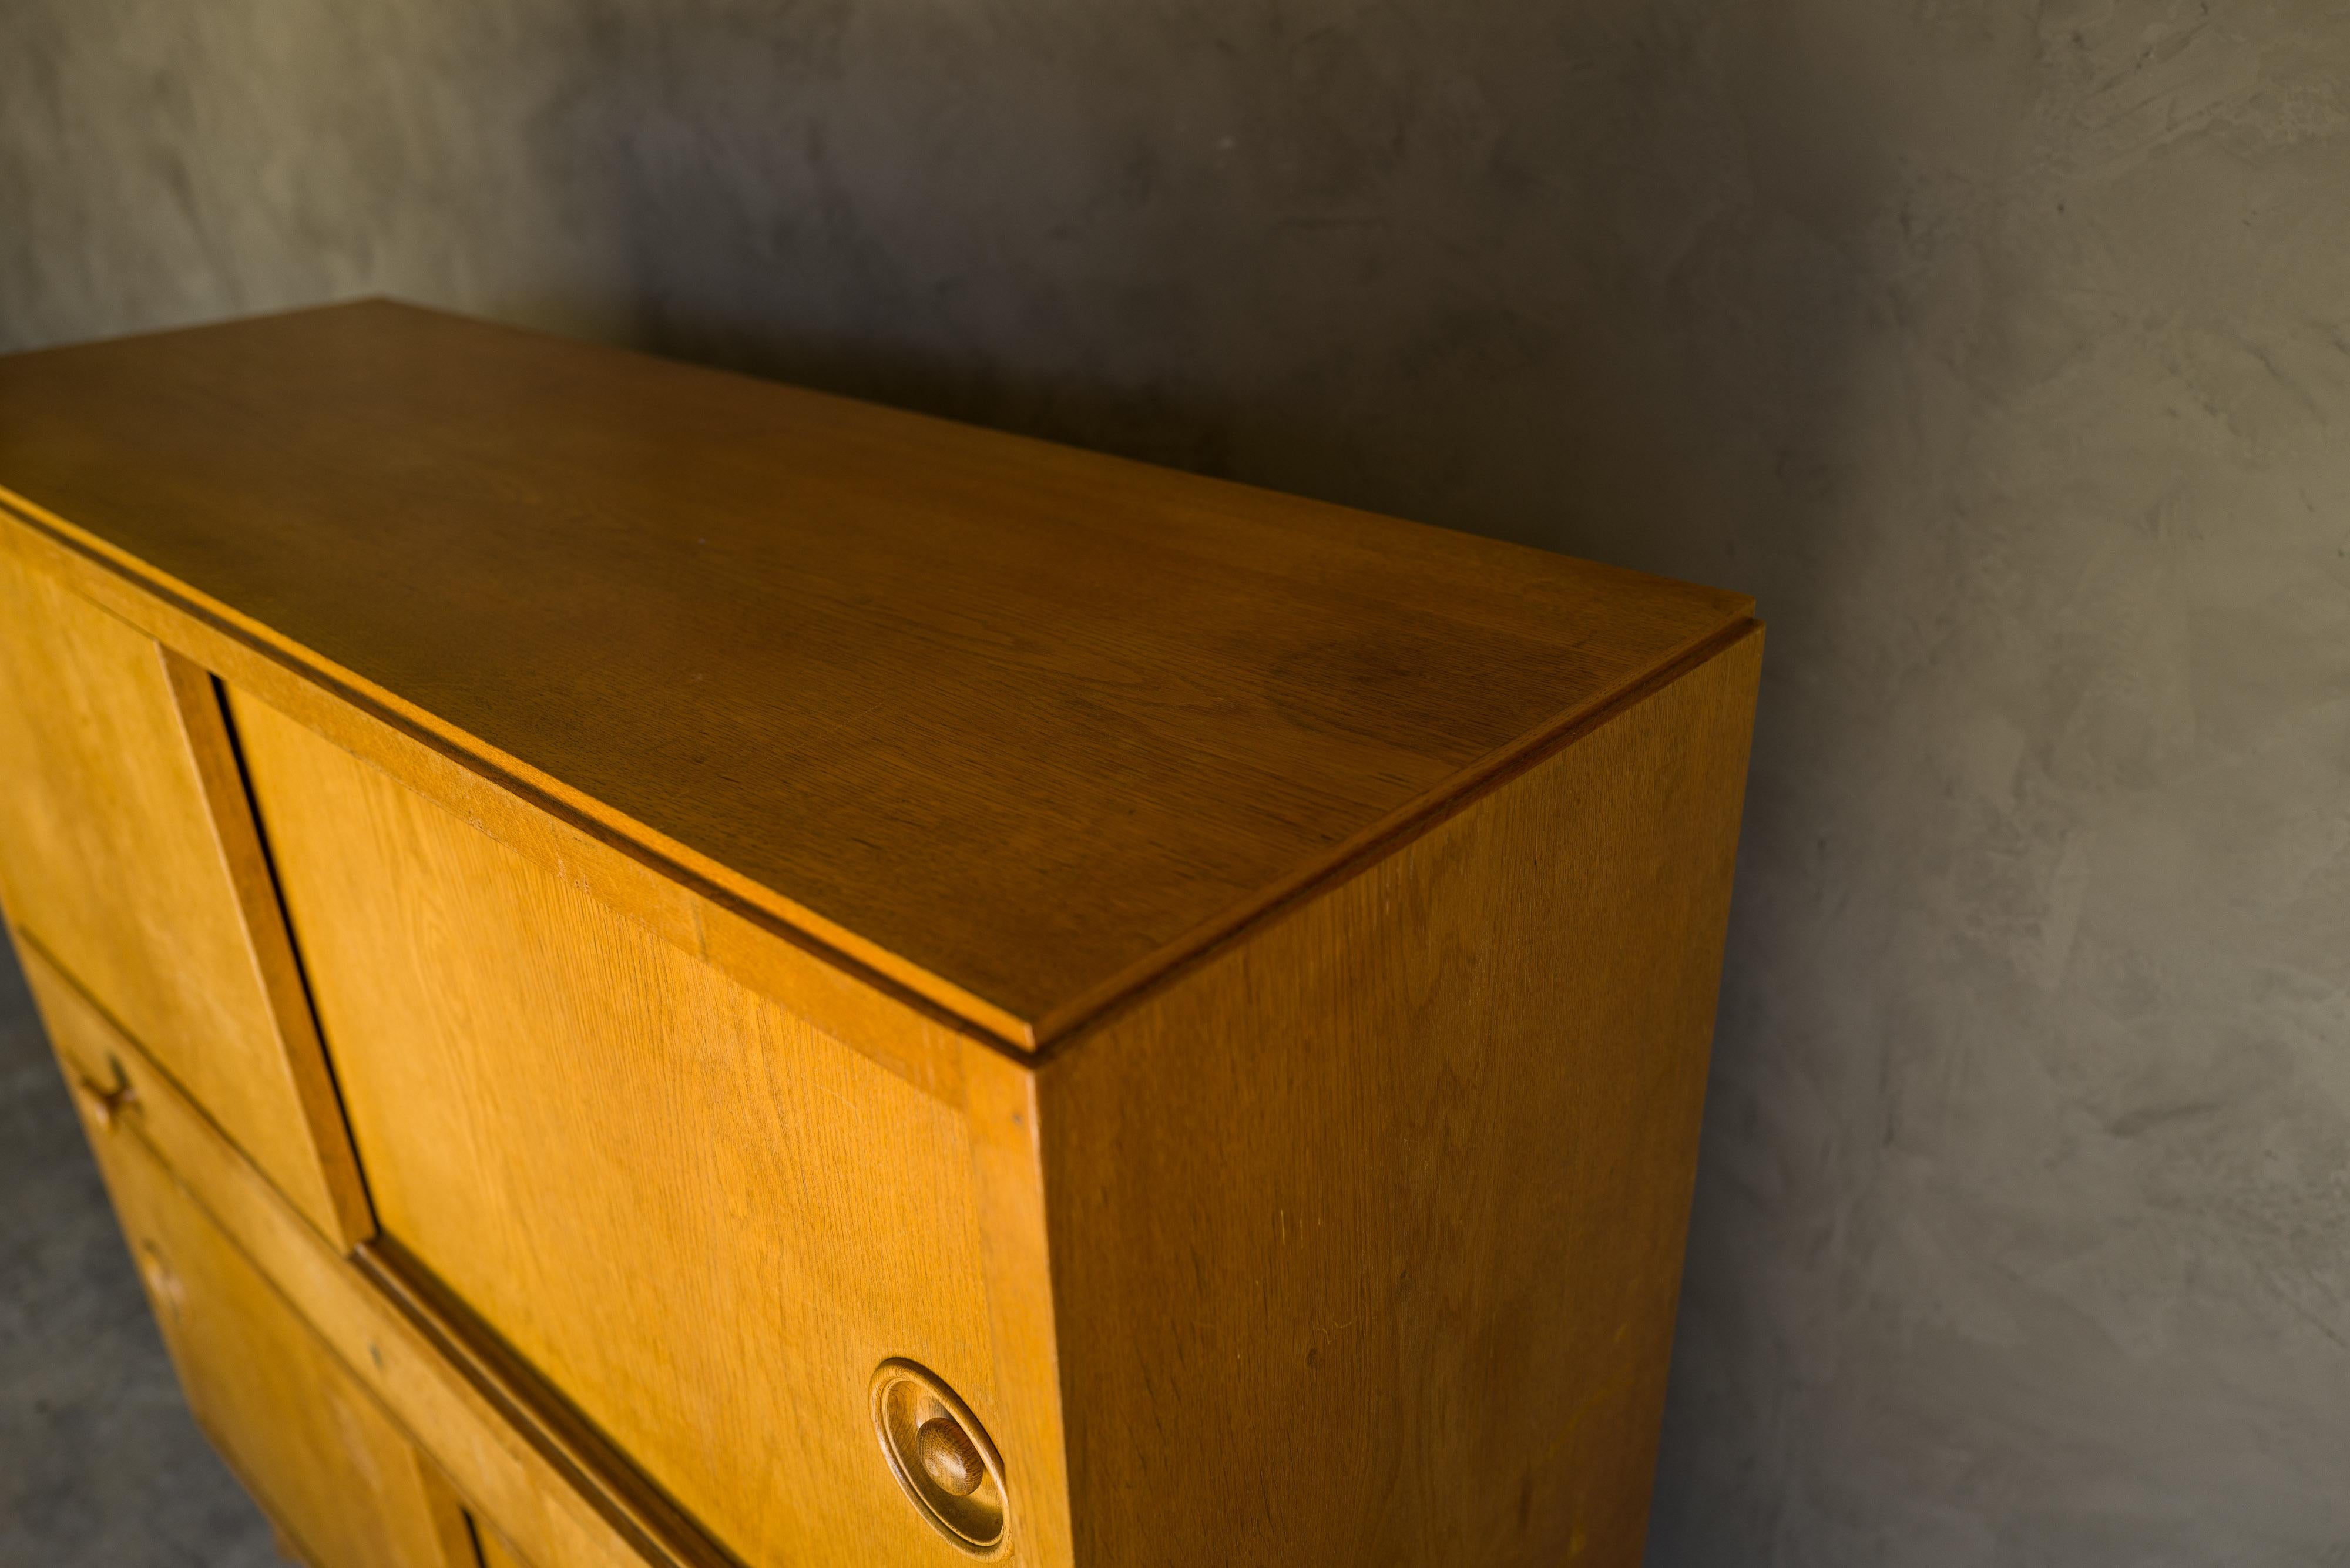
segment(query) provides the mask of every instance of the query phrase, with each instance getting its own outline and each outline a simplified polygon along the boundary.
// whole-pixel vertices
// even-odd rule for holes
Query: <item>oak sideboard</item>
[[[0,898],[194,1415],[299,1559],[317,1568],[805,1568],[1638,1563],[1661,1416],[1762,637],[1747,597],[765,382],[379,301],[0,358]]]

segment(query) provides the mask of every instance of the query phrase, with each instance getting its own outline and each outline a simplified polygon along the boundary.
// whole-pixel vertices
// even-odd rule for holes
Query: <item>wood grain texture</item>
[[[705,880],[660,866],[640,850],[507,778],[482,773],[428,733],[348,699],[181,602],[149,591],[49,535],[0,515],[0,555],[68,584],[76,594],[286,713],[690,953],[704,959],[926,1090],[959,1102],[961,1063],[972,1027],[879,973],[855,963]]]
[[[455,1494],[282,1297],[181,1189],[134,1135],[88,1122],[94,1148],[194,1415],[228,1464],[313,1568],[473,1568],[473,1553]]]
[[[1357,1563],[1635,1563],[1661,1397],[1760,642],[1742,599],[702,372],[373,305],[0,364],[0,739],[31,763],[0,782],[0,877],[89,1125],[161,1158],[325,1348],[325,1369],[383,1402],[498,1543],[537,1568],[963,1563],[900,1496],[868,1424],[867,1384],[884,1357],[910,1357],[956,1388],[1002,1454],[1013,1562],[1060,1568],[1225,1561]]]
[[[1671,1337],[1760,650],[1753,635],[1449,816],[1393,854],[1254,931],[1043,1066],[1039,1095],[1077,1562],[1097,1568],[1198,1563],[1375,1565],[1638,1564]]]
[[[258,832],[219,685],[209,672],[171,648],[158,646],[158,652],[188,757],[196,773],[214,849],[219,855],[277,1049],[276,1064],[302,1122],[297,1132],[277,1129],[296,1148],[307,1147],[334,1219],[327,1232],[345,1250],[374,1234],[373,1215],[320,1040],[268,858]],[[139,897],[137,889],[118,890],[118,897]]]
[[[1015,1505],[1009,1521],[1008,1557],[1029,1563],[1060,1565],[1073,1562],[1065,1424],[1050,1274],[1050,1257],[1035,1073],[974,1040],[967,1040],[962,1081],[998,1396],[989,1423]]]
[[[704,1536],[664,1534],[669,1521],[646,1517],[631,1507],[640,1481],[599,1473],[556,1432],[535,1422],[532,1390],[500,1383],[480,1361],[463,1354],[461,1326],[434,1319],[381,1284],[364,1259],[336,1254],[246,1157],[229,1143],[211,1119],[44,954],[16,932],[17,950],[62,1067],[94,1129],[140,1144],[153,1155],[332,1350],[346,1372],[361,1383],[444,1470],[471,1511],[489,1519],[535,1563],[552,1568],[727,1568],[728,1561]],[[96,1127],[85,1084],[126,1090],[114,1123]]]
[[[1189,955],[1357,847],[1749,615],[1743,597],[778,387],[377,303],[0,360],[0,478],[19,510],[478,757],[1021,1044],[1049,1037]]]
[[[868,1382],[885,1357],[909,1356],[947,1379],[993,1432],[1003,1422],[969,1136],[960,1109],[918,1089],[261,703],[233,697],[250,774],[384,1231],[745,1563],[953,1563],[958,1554],[911,1511],[880,1458],[866,1408]]]
[[[47,576],[0,555],[0,880],[17,916],[192,1093],[326,1235],[345,1247],[370,1233],[371,1222],[211,680],[203,672]]]
[[[493,1527],[480,1526],[477,1521],[476,1538],[481,1568],[536,1568],[520,1557]]]

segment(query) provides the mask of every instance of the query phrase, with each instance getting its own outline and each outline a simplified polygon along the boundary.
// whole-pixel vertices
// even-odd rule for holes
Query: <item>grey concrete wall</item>
[[[1774,629],[1650,1559],[1666,1565],[2350,1563],[2350,13],[2335,0],[1304,0],[1256,3],[806,0],[12,0],[0,13],[0,345],[28,346],[377,291],[655,348],[1757,592]]]

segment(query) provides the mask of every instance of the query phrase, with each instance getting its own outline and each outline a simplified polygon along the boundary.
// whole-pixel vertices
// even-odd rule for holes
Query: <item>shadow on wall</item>
[[[864,17],[826,4],[718,9],[696,26],[619,16],[581,42],[597,70],[536,130],[616,229],[631,298],[617,329],[658,351],[1487,533],[1704,576],[1738,577],[1742,540],[1800,534],[1845,393],[1840,367],[1865,296],[1851,240],[1888,194],[1861,120],[1770,26],[1681,19],[1721,8],[1609,1],[1563,18],[1532,4],[1489,9],[1472,36],[1438,6],[1326,5],[1320,22],[1160,11],[1085,30],[927,14]],[[1761,109],[1741,101],[1758,78],[1772,84]]]
[[[1874,531],[1893,524],[1851,484],[1856,405],[1874,396],[1854,361],[1898,309],[1893,272],[1929,283],[1946,236],[1902,232],[1898,170],[1853,80],[1820,60],[1794,12],[1674,0],[1480,6],[1475,26],[1437,4],[1125,9],[1090,23],[910,7],[865,14],[827,0],[777,10],[723,9],[691,26],[616,16],[580,44],[597,69],[539,134],[610,221],[633,292],[616,334],[662,353],[1756,593],[1773,628],[1652,1561],[1754,1563],[1778,1526],[1783,1386],[1803,1361],[1753,1307],[1752,1279],[1785,1237],[1754,1222],[1759,1099],[1773,1094],[1773,1032],[1833,1014],[1835,977],[1787,950],[1832,855],[1822,820],[1877,737],[1819,691]]]

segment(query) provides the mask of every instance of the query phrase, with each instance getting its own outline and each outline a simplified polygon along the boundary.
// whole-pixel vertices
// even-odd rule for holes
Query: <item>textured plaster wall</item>
[[[2350,13],[2336,0],[1299,0],[1294,4],[632,0],[10,0],[0,11],[0,347],[30,346],[378,291],[622,341],[1757,592],[1774,628],[1650,1560],[1659,1565],[2350,1563]]]

